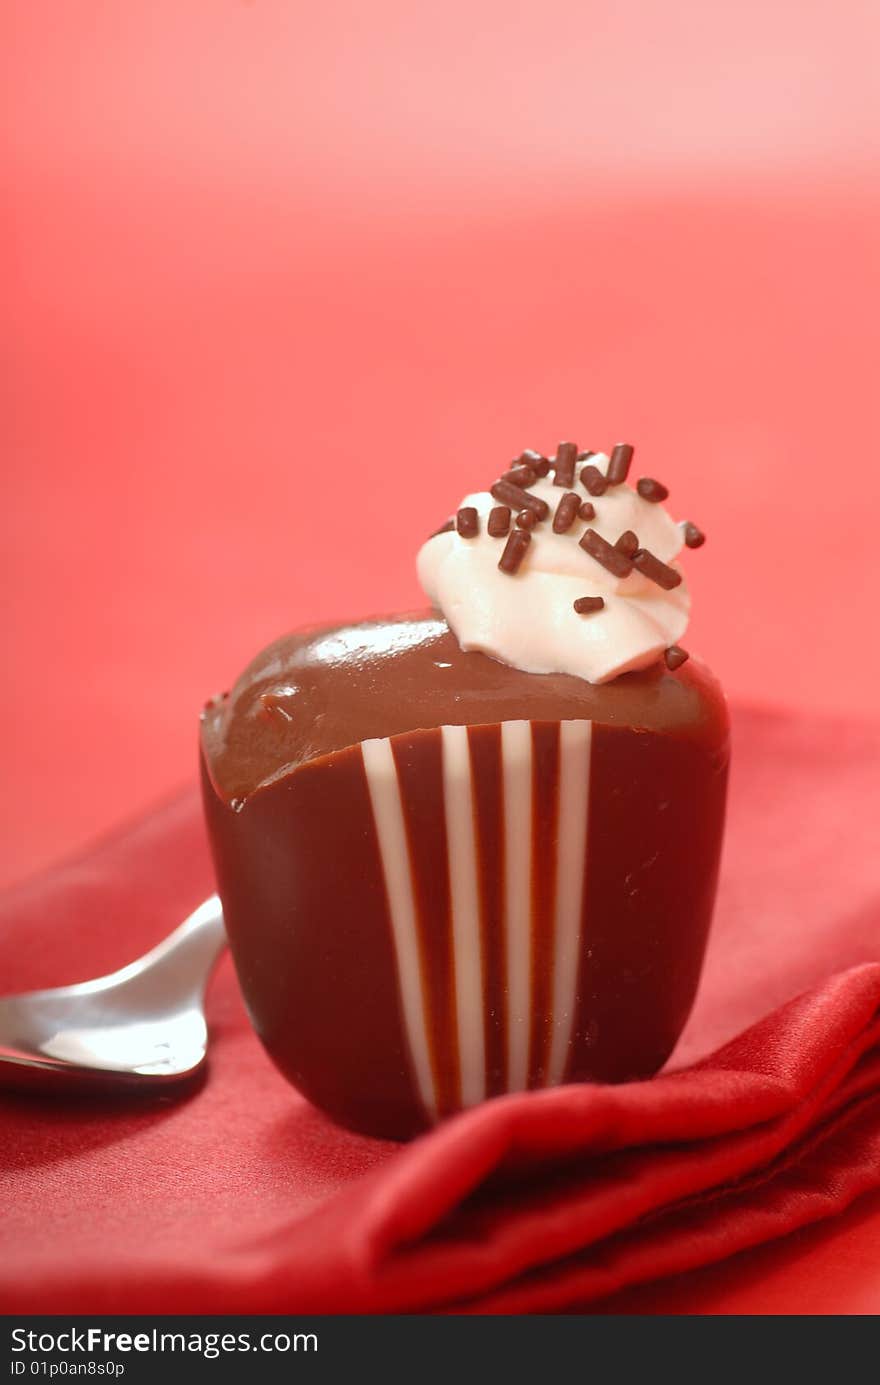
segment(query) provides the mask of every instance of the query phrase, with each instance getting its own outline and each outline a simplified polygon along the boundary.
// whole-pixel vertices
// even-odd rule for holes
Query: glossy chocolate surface
[[[671,674],[660,660],[648,670],[619,677],[609,684],[595,685],[568,674],[536,675],[518,670],[478,652],[463,652],[442,617],[419,612],[287,635],[258,654],[226,698],[208,706],[202,718],[202,744],[212,781],[221,796],[239,801],[287,769],[370,738],[441,726],[489,724],[521,719],[537,721],[584,719],[667,734],[715,745],[726,734],[727,713],[721,688],[711,674],[694,660]]]
[[[557,1081],[621,1081],[655,1073],[671,1052],[693,1002],[711,917],[720,855],[729,749],[726,707],[716,680],[693,659],[671,674],[662,666],[597,687],[568,676],[526,675],[479,654],[463,654],[441,620],[419,614],[285,637],[255,659],[228,698],[208,708],[203,721],[203,783],[207,821],[232,950],[249,1013],[268,1051],[294,1086],[341,1123],[374,1134],[407,1138],[468,1103],[476,1075],[481,1096]],[[403,864],[418,971],[415,984],[404,975],[388,845],[377,810],[375,761],[361,742],[382,737],[400,816]],[[570,832],[574,800],[562,791],[565,764],[574,752],[562,728],[588,720],[585,812]],[[462,907],[462,816],[449,805],[464,778],[470,794],[464,841],[472,844],[472,890]],[[565,952],[558,897],[576,873],[576,951]],[[517,974],[528,978],[527,1044],[518,1043]],[[517,780],[504,723],[516,722],[528,777]],[[527,865],[525,894],[512,879],[510,863]],[[461,942],[462,926],[472,928],[476,951]],[[413,1032],[425,1039],[421,1069]],[[413,995],[421,1008],[414,1031]]]

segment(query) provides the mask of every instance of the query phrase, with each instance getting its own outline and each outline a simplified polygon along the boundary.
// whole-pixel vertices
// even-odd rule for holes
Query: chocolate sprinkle
[[[673,671],[682,665],[689,657],[689,653],[677,645],[673,645],[666,649],[664,656],[667,667]]]
[[[580,463],[588,460],[591,457],[597,454],[591,450],[585,450],[587,451],[580,452],[577,459]]]
[[[538,519],[546,519],[549,513],[549,507],[546,501],[504,480],[494,482],[490,492],[493,497],[500,502],[518,511],[525,508],[534,509]]]
[[[531,542],[531,534],[527,531],[520,528],[511,531],[498,564],[499,569],[510,576],[516,573]]]
[[[559,442],[554,463],[555,470],[554,485],[569,488],[574,484],[574,469],[578,451],[576,443],[566,442]]]
[[[532,469],[537,477],[546,477],[550,468],[550,462],[545,456],[532,449],[527,449],[522,452],[516,464],[526,466]]]
[[[452,531],[456,528],[456,522],[454,518],[450,518],[444,523],[442,527],[433,532],[429,537],[434,537],[440,534]]]
[[[605,603],[603,597],[593,596],[585,596],[575,600],[573,604],[574,610],[580,614],[588,614],[596,612],[604,608]]]
[[[533,485],[537,477],[536,472],[530,466],[526,466],[515,464],[512,468],[502,474],[501,479],[524,488]]]
[[[580,506],[578,513],[580,519],[587,521],[595,518],[595,508],[590,501],[584,501]]]
[[[631,559],[639,548],[639,541],[637,536],[631,529],[623,532],[615,542],[615,548]]]
[[[669,493],[668,488],[654,479],[645,477],[638,480],[636,489],[642,498],[652,503],[659,503],[666,499]]]
[[[607,470],[606,477],[609,485],[617,485],[626,481],[634,450],[631,444],[619,443],[613,448]]]
[[[588,527],[579,542],[581,547],[602,566],[616,576],[623,578],[631,573],[633,565],[629,558],[600,536],[596,530]]]
[[[597,497],[603,495],[607,487],[607,481],[598,468],[592,465],[588,465],[583,468],[580,474],[580,481],[592,496]]]
[[[633,556],[632,561],[634,567],[644,576],[666,590],[671,590],[679,585],[682,580],[681,574],[664,563],[648,550],[639,548]]]
[[[578,514],[580,507],[580,500],[577,494],[573,492],[566,492],[560,500],[555,513],[552,526],[553,532],[561,534],[569,530]]]
[[[686,546],[693,549],[698,548],[705,543],[705,534],[696,525],[689,521],[686,521],[683,527],[684,539]]]
[[[477,536],[479,529],[478,513],[475,507],[468,506],[458,509],[456,517],[456,526],[458,534],[464,538],[472,538]]]
[[[533,529],[538,521],[535,512],[529,509],[524,509],[516,515],[516,524],[520,529],[527,530]]]
[[[487,527],[490,537],[504,537],[508,532],[510,527],[511,511],[508,506],[496,506],[489,513]]]

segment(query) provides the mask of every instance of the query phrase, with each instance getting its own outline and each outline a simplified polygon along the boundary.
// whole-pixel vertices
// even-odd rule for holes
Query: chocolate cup
[[[287,638],[255,660],[231,695],[205,712],[202,753],[205,811],[233,956],[253,1025],[278,1067],[301,1092],[341,1124],[375,1135],[406,1138],[481,1098],[565,1081],[613,1082],[648,1076],[661,1068],[680,1034],[696,992],[713,904],[721,846],[728,760],[728,714],[716,680],[692,660],[674,673],[659,668],[598,687],[561,675],[527,675],[459,647],[435,618],[405,617]],[[441,663],[447,692],[430,710],[437,724],[409,725],[435,694]],[[408,633],[388,658],[391,625]],[[360,706],[357,683],[370,681],[369,707]],[[340,650],[357,647],[360,672]],[[428,682],[420,704],[412,689],[422,677]],[[307,725],[294,709],[308,703]]]

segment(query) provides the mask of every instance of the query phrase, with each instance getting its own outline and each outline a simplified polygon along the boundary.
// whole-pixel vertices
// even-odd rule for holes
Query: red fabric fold
[[[286,1086],[269,1064],[247,1025],[228,961],[210,991],[211,1067],[206,1083],[179,1097],[77,1101],[9,1095],[0,1098],[3,1134],[0,1302],[6,1311],[552,1311],[591,1306],[620,1289],[715,1262],[841,1211],[880,1181],[880,870],[874,846],[880,742],[878,729],[752,712],[738,712],[730,826],[717,919],[700,999],[670,1070],[654,1080],[618,1087],[579,1086],[495,1100],[404,1148],[339,1131]],[[210,873],[195,799],[186,798],[109,841],[91,855],[8,897],[0,918],[2,989],[60,983],[110,970],[157,940],[211,888]]]

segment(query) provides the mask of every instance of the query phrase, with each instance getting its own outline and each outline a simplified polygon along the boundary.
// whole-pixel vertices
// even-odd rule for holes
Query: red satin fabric
[[[880,865],[874,840],[880,772],[880,730],[867,726],[744,710],[736,715],[731,815],[717,919],[700,998],[669,1072],[654,1081],[613,1088],[583,1086],[497,1100],[402,1148],[339,1131],[288,1088],[267,1062],[246,1022],[228,960],[210,991],[211,1067],[206,1084],[186,1096],[82,1102],[3,1096],[0,1304],[7,1311],[392,1311],[396,1310],[555,1311],[575,1308],[608,1311],[841,1311],[844,1279],[855,1284],[853,1312],[880,1310],[880,1275],[857,1249],[835,1262],[825,1240],[806,1241],[796,1264],[823,1257],[826,1310],[813,1294],[768,1310],[755,1298],[743,1308],[743,1255],[731,1262],[735,1294],[690,1272],[843,1212],[880,1183]],[[106,843],[101,850],[8,897],[0,921],[3,989],[73,981],[120,964],[159,938],[212,886],[197,805],[187,797]],[[858,1203],[871,1226],[877,1197]],[[753,1279],[769,1272],[758,1251]]]

